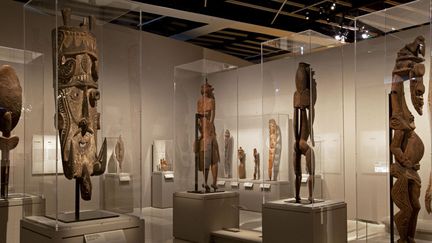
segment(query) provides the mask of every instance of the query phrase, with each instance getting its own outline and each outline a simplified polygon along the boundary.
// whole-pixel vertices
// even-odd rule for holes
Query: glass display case
[[[262,43],[262,87],[263,91],[262,108],[264,114],[275,114],[262,122],[265,127],[263,135],[265,140],[270,141],[273,134],[274,146],[267,146],[263,152],[264,156],[263,170],[265,174],[271,173],[268,166],[272,160],[267,158],[273,156],[274,163],[273,174],[277,174],[277,165],[279,164],[279,178],[271,178],[274,180],[290,182],[289,196],[293,198],[296,194],[296,184],[301,183],[299,196],[303,199],[313,198],[319,200],[344,200],[344,155],[343,151],[344,139],[343,75],[343,61],[342,48],[338,47],[341,43],[335,39],[310,30],[287,37],[267,41]],[[271,132],[271,118],[276,121],[277,129],[281,129],[281,135],[277,132]],[[311,194],[308,193],[308,179],[314,188]],[[282,150],[278,151],[278,143],[281,136]],[[314,174],[314,183],[310,178]],[[270,179],[265,175],[264,180]],[[282,154],[278,160],[278,153]]]
[[[357,175],[356,179],[357,197],[356,203],[357,235],[358,240],[397,242],[399,238],[403,241],[409,240],[431,240],[430,224],[431,216],[426,212],[425,194],[430,191],[429,182],[431,167],[431,130],[430,126],[431,96],[429,83],[431,68],[430,62],[431,44],[430,13],[431,5],[430,1],[418,0],[356,18],[355,74],[356,120],[356,165]],[[407,177],[399,174],[402,170],[411,175]],[[404,220],[413,226],[408,230]],[[405,178],[409,186],[404,184]],[[418,218],[414,217],[418,211]],[[416,228],[414,222],[418,222]]]
[[[140,17],[135,18],[128,29],[114,24],[128,12],[139,13],[132,4],[126,1],[101,1],[89,3],[78,1],[30,0],[24,6],[24,36],[25,50],[30,53],[40,53],[36,58],[34,54],[24,56],[24,91],[25,95],[24,132],[25,180],[24,191],[42,196],[45,200],[44,212],[39,216],[24,217],[21,224],[21,242],[32,242],[35,237],[58,237],[58,235],[72,233],[68,237],[81,240],[94,234],[103,234],[107,231],[120,230],[116,237],[122,237],[128,242],[138,242],[143,236],[142,205],[142,138],[141,81],[142,43],[140,29]],[[41,228],[48,228],[48,233],[41,234]],[[72,232],[76,227],[85,229]]]
[[[231,188],[231,182],[238,179],[238,162],[237,158],[238,138],[238,96],[237,92],[238,82],[236,72],[236,66],[206,59],[202,59],[192,62],[176,66],[174,72],[174,87],[175,91],[174,98],[175,135],[174,140],[174,170],[176,177],[176,191],[189,190],[206,190],[202,187],[204,179],[201,171],[195,174],[195,163],[204,158],[213,161],[218,161],[217,166],[210,171],[207,185],[212,186],[212,176],[217,176],[216,186],[224,190]],[[212,142],[207,138],[201,142],[211,144],[212,149],[202,149],[202,154],[195,153],[194,146],[203,147],[195,142],[201,139],[204,135],[212,134]],[[200,113],[205,113],[206,120],[211,120],[210,115],[213,119],[213,124],[200,128],[201,120]],[[205,89],[213,90],[213,101],[206,101]],[[205,111],[200,111],[201,107],[206,107]],[[196,187],[195,182],[196,175],[198,183]],[[203,101],[208,103],[202,105]],[[208,164],[204,167],[209,168]]]
[[[335,242],[347,242],[347,205],[345,201],[344,114],[344,82],[343,67],[344,57],[341,42],[311,30],[285,37],[266,41],[261,44],[262,111],[263,115],[263,141],[267,141],[262,152],[264,160],[262,166],[264,175],[261,187],[263,192],[262,219],[263,238],[270,242],[282,242],[288,234],[292,242],[312,242],[316,240]]]

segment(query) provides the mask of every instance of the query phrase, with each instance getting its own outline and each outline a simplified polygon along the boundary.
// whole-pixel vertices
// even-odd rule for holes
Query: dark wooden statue
[[[16,126],[20,118],[22,106],[22,89],[18,78],[13,68],[7,65],[5,65],[0,67],[0,131],[2,132],[2,136],[0,136],[1,164],[1,189],[0,198],[7,198],[8,196],[9,175],[10,163],[9,152],[18,145],[19,139],[17,136],[12,136],[11,133]]]
[[[106,166],[106,140],[104,140],[101,150],[97,154],[97,132],[100,128],[100,114],[97,110],[97,103],[100,97],[100,93],[98,89],[98,53],[96,37],[91,31],[95,21],[93,17],[85,18],[80,26],[70,26],[71,18],[69,8],[62,11],[64,25],[53,31],[53,55],[54,70],[58,70],[58,77],[54,77],[54,86],[58,109],[56,114],[61,146],[63,170],[66,179],[76,179],[81,192],[81,198],[85,200],[91,200],[92,188],[90,177],[103,174]]]
[[[395,66],[392,73],[391,100],[391,108],[390,127],[393,131],[393,135],[390,146],[391,153],[394,157],[395,161],[390,168],[390,173],[396,180],[391,191],[391,196],[393,201],[399,209],[399,212],[393,217],[400,237],[397,243],[413,243],[415,235],[418,214],[420,210],[420,196],[421,180],[417,171],[420,169],[420,162],[424,153],[424,146],[422,141],[415,131],[414,117],[408,108],[405,97],[404,90],[404,82],[409,80],[411,101],[418,114],[422,116],[423,99],[423,95],[425,91],[425,87],[423,83],[423,76],[425,72],[424,60],[421,56],[425,56],[425,38],[419,35],[413,42],[406,45],[398,52]]]
[[[300,193],[301,181],[302,177],[301,160],[302,155],[305,156],[306,162],[306,169],[309,174],[307,182],[308,186],[309,194],[308,200],[312,203],[314,199],[313,198],[315,167],[314,150],[306,143],[310,137],[313,147],[314,145],[313,129],[314,115],[314,107],[317,99],[316,88],[316,83],[313,77],[314,73],[309,64],[301,62],[298,67],[295,80],[296,84],[296,90],[294,96],[294,121],[293,119],[295,140],[294,149],[294,160],[295,182],[295,199],[297,203],[301,203]]]
[[[195,152],[198,153],[199,165],[199,170],[203,172],[205,181],[202,185],[206,192],[211,192],[207,182],[210,169],[211,169],[213,181],[211,185],[215,192],[217,188],[218,163],[220,160],[219,151],[217,139],[214,122],[216,106],[215,99],[212,86],[206,81],[201,87],[201,95],[197,103],[198,127],[199,135],[196,144]]]

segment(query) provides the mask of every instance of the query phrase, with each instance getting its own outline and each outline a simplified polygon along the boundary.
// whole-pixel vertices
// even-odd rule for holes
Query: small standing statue
[[[62,11],[64,25],[52,31],[53,38],[54,70],[59,70],[54,75],[54,92],[58,107],[56,113],[56,126],[59,132],[61,147],[63,171],[66,179],[76,179],[76,187],[80,189],[82,200],[91,200],[92,191],[91,176],[97,176],[104,173],[107,161],[107,146],[105,138],[99,154],[97,152],[97,132],[100,128],[100,114],[97,110],[97,103],[100,98],[100,93],[98,89],[98,82],[99,81],[97,39],[91,31],[95,23],[94,17],[84,18],[80,26],[71,26],[71,14],[69,8]]]
[[[260,178],[260,157],[259,153],[258,153],[256,148],[253,149],[254,162],[255,166],[254,164],[254,180],[259,180]]]
[[[238,171],[239,179],[245,179],[246,177],[246,170],[245,166],[246,156],[245,152],[241,146],[238,150],[238,158],[240,162],[240,164],[238,166]]]
[[[208,179],[209,171],[211,168],[213,180],[211,186],[216,192],[217,188],[218,163],[220,160],[217,139],[214,122],[216,105],[215,104],[215,99],[212,86],[207,81],[201,87],[201,96],[197,103],[198,130],[199,132],[198,141],[196,144],[195,152],[198,153],[199,165],[199,170],[204,172],[204,183],[201,187],[205,188],[205,192],[210,192],[210,188],[207,183]]]
[[[7,198],[8,196],[9,175],[10,163],[9,152],[18,145],[19,139],[17,136],[12,136],[11,133],[18,123],[21,114],[22,102],[22,89],[20,85],[19,80],[13,68],[7,65],[5,65],[0,67],[0,131],[2,132],[2,136],[0,136],[1,164],[1,191],[0,198]]]
[[[232,176],[232,166],[233,148],[233,139],[231,135],[230,136],[230,132],[227,128],[225,131],[224,138],[224,176],[227,178],[231,178]]]
[[[121,173],[123,167],[123,163],[125,155],[125,152],[124,143],[121,136],[119,136],[117,142],[115,146],[115,156],[118,162],[119,168]]]
[[[423,156],[424,152],[424,146],[422,141],[415,131],[414,117],[408,108],[405,97],[404,90],[404,82],[409,80],[410,84],[411,101],[418,114],[422,116],[423,99],[423,95],[425,91],[425,87],[423,83],[423,76],[425,72],[424,60],[421,56],[425,56],[425,38],[419,35],[413,42],[406,45],[398,52],[394,69],[392,73],[392,82],[390,98],[391,106],[390,128],[393,130],[393,137],[390,144],[390,149],[396,161],[390,165],[390,175],[397,178],[392,188],[391,195],[393,201],[399,209],[399,212],[395,215],[394,219],[400,238],[397,242],[414,242],[418,214],[421,206],[419,201],[421,184],[421,180],[417,171],[421,168],[419,163]]]
[[[275,182],[276,181],[278,177],[280,160],[281,150],[281,136],[280,127],[279,127],[274,119],[270,119],[269,122],[269,151],[268,170],[268,174],[270,182],[272,179],[272,177]]]
[[[168,171],[169,169],[169,165],[166,159],[165,158],[161,158],[163,159],[160,159],[160,163],[159,165],[160,171]]]
[[[315,165],[314,152],[307,142],[310,137],[310,139],[313,147],[314,145],[313,127],[314,119],[314,107],[317,99],[316,84],[314,77],[313,79],[314,72],[309,64],[301,62],[298,67],[295,78],[296,86],[296,90],[294,96],[294,133],[295,137],[294,152],[295,190],[295,199],[297,203],[301,203],[300,193],[301,181],[302,177],[301,160],[302,155],[304,155],[306,160],[306,170],[309,174],[307,182],[309,194],[308,200],[313,204],[313,191],[314,187]]]

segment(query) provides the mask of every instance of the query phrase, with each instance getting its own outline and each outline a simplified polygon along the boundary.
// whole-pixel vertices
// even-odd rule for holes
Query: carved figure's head
[[[0,130],[4,137],[11,137],[11,132],[16,126],[19,120],[21,114],[22,104],[22,89],[19,80],[15,71],[12,67],[7,65],[0,66]]]
[[[64,25],[53,31],[54,54],[54,58],[57,62],[57,82],[54,82],[54,89],[58,92],[56,93],[58,105],[57,116],[57,127],[59,131],[61,147],[63,167],[65,176],[69,179],[75,178],[82,181],[81,186],[81,197],[85,200],[91,200],[91,187],[90,176],[103,174],[105,170],[106,160],[106,141],[103,145],[99,155],[97,153],[97,132],[100,128],[100,114],[97,110],[97,103],[100,97],[98,86],[98,56],[97,51],[96,38],[90,31],[94,22],[93,18],[85,18],[82,24],[78,27],[70,26],[70,10],[62,10],[63,15]]]

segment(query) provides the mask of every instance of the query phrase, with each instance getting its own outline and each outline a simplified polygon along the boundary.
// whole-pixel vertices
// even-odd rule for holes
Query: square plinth
[[[41,197],[27,194],[17,193],[10,193],[6,199],[0,198],[0,243],[16,243],[20,241],[20,221],[24,216],[39,215],[44,214],[45,204],[45,200]]]
[[[63,223],[57,220],[57,228],[56,225],[56,221],[44,216],[33,216],[25,218],[21,220],[21,243],[32,243],[36,242],[53,243],[77,243],[88,242],[84,239],[94,239],[96,238],[103,239],[107,242],[114,242],[111,240],[118,239],[115,242],[124,243],[129,243],[144,242],[144,220],[134,216],[125,215],[119,214],[118,217],[97,220],[83,221],[71,223]]]
[[[194,242],[203,243],[208,243],[210,240],[210,235],[212,231],[219,230],[223,228],[239,228],[239,211],[238,207],[239,201],[239,194],[236,192],[221,192],[202,194],[183,192],[175,192],[173,198],[173,236],[178,239]]]
[[[174,171],[166,171],[162,172],[152,172],[152,207],[159,208],[171,208],[173,203],[174,183]]]
[[[347,243],[347,214],[346,203],[342,201],[327,201],[311,204],[287,203],[293,199],[287,199],[268,202],[263,205],[262,217],[263,223],[263,243],[284,243],[291,242],[295,243],[299,242],[318,243]]]

